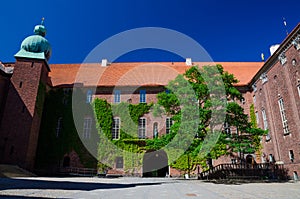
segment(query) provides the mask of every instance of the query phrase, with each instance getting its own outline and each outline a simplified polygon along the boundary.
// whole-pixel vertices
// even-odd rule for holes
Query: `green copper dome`
[[[15,55],[17,56],[34,58],[43,59],[49,60],[51,55],[51,46],[47,39],[43,38],[46,34],[46,28],[42,25],[36,25],[34,29],[34,31],[35,35],[29,36],[22,41],[21,46],[21,50]]]

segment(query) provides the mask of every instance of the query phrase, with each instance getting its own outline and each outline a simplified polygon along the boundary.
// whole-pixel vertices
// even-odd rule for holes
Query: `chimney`
[[[104,67],[108,66],[108,60],[106,59],[102,59],[101,64],[102,67]]]
[[[277,50],[280,45],[278,44],[274,44],[276,45],[272,45],[270,48],[270,52],[271,56],[273,55],[276,50]]]
[[[186,62],[185,62],[187,66],[192,66],[192,59],[190,58],[186,58]]]

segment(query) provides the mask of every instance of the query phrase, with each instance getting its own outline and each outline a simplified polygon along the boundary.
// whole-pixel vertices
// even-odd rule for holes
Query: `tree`
[[[233,75],[225,71],[220,64],[215,66],[206,66],[200,67],[194,66],[187,70],[183,75],[179,75],[175,80],[170,81],[167,88],[170,92],[165,92],[158,94],[158,104],[164,108],[167,114],[173,115],[173,119],[176,123],[170,128],[175,138],[184,124],[183,130],[194,136],[194,140],[180,157],[171,166],[183,170],[189,170],[194,168],[196,164],[201,164],[205,167],[207,158],[217,158],[223,155],[241,151],[252,153],[259,149],[259,144],[260,136],[266,132],[257,128],[250,122],[242,107],[236,102],[243,99],[242,94],[233,85],[239,81]],[[184,111],[191,111],[196,107],[199,114],[192,114],[194,118],[190,118],[187,122],[182,116]],[[238,130],[234,133],[223,130],[223,124],[234,127]],[[190,95],[189,86],[193,89],[194,95]],[[191,121],[196,122],[198,126],[191,125]],[[207,139],[208,136],[213,139]],[[188,156],[189,162],[186,161]],[[189,95],[185,95],[186,91]]]

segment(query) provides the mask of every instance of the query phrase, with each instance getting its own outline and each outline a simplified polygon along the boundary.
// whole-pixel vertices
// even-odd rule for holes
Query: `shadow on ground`
[[[64,190],[70,190],[89,191],[99,189],[115,189],[128,188],[140,186],[147,186],[158,185],[162,184],[161,182],[145,183],[117,184],[119,183],[99,183],[80,182],[58,181],[48,181],[44,180],[26,179],[0,178],[0,191],[4,190],[19,189],[43,189]]]

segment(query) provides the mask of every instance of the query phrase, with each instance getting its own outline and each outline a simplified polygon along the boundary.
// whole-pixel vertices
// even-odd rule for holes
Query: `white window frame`
[[[289,134],[288,122],[287,119],[284,107],[284,103],[283,98],[280,98],[278,101],[279,108],[282,121],[284,135]]]
[[[88,90],[86,94],[86,102],[87,104],[92,102],[93,94],[92,95],[92,90]]]
[[[140,119],[139,117],[138,126],[138,138],[141,139],[145,139],[146,137],[146,118],[142,117]]]
[[[297,87],[299,98],[300,96],[300,84],[298,84]]]
[[[260,78],[262,80],[262,84],[266,83],[268,80],[267,74],[265,73],[263,73]]]
[[[115,117],[113,118],[112,135],[112,139],[115,139],[116,140],[120,138],[120,127],[121,121],[119,117]]]
[[[140,103],[146,103],[146,90],[140,90]]]
[[[264,130],[268,130],[268,123],[265,109],[261,109],[263,110],[260,112],[262,112],[262,116],[264,128]]]
[[[83,133],[83,138],[86,139],[90,139],[91,135],[92,119],[91,117],[86,117],[84,118]]]
[[[121,101],[121,91],[119,90],[114,90],[114,103],[120,103]]]

